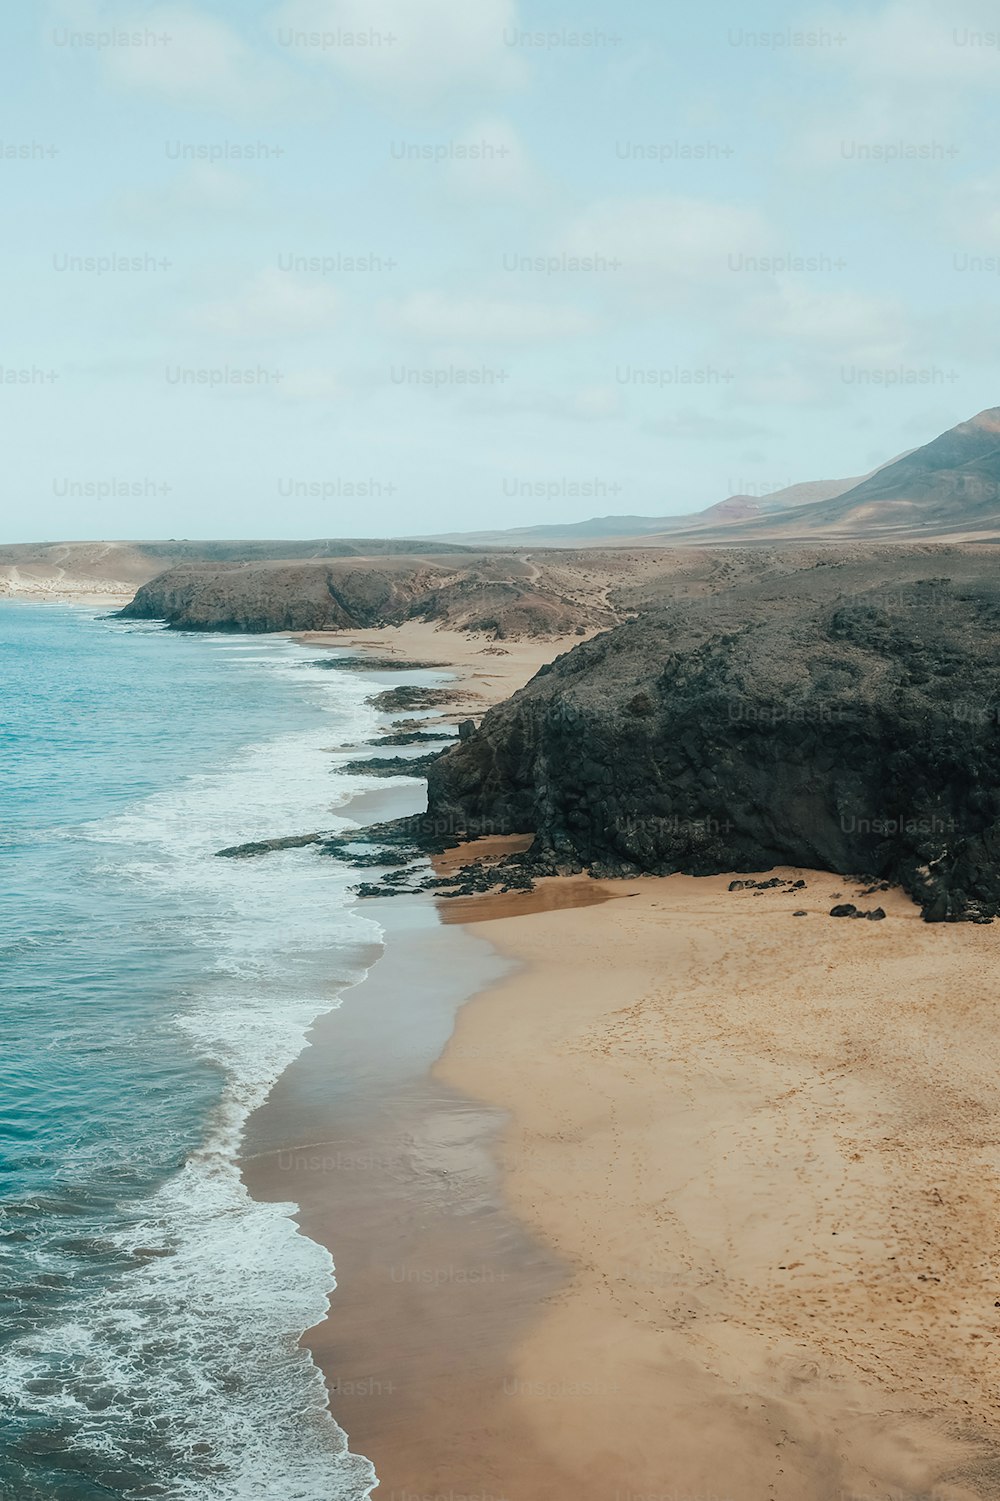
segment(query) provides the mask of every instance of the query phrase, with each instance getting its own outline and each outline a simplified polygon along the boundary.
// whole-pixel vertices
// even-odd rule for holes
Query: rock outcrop
[[[567,586],[557,571],[544,577],[543,569],[517,556],[373,558],[295,562],[195,563],[176,566],[146,583],[121,613],[124,618],[162,619],[176,629],[262,632],[282,630],[365,629],[423,618],[496,637],[580,634],[615,621],[616,613],[603,597],[588,598],[577,588]]]
[[[701,874],[764,870],[787,863],[899,882],[920,904],[927,920],[987,919],[1000,911],[1000,591],[993,558],[965,559],[961,580],[938,578],[873,589],[871,570],[845,570],[836,594],[827,569],[822,586],[737,588],[709,600],[652,611],[578,646],[542,670],[523,690],[489,712],[476,733],[444,753],[429,768],[429,824],[467,835],[534,833],[533,859],[606,876],[640,872]]]

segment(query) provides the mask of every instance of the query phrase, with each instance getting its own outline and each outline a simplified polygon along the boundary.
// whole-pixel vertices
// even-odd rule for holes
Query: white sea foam
[[[300,673],[303,689],[329,709],[328,723],[247,747],[224,766],[195,776],[88,830],[104,863],[126,878],[183,899],[184,941],[210,954],[208,979],[195,994],[179,996],[174,1025],[194,1054],[222,1072],[225,1086],[202,1145],[116,1235],[120,1247],[149,1259],[76,1310],[73,1321],[21,1341],[5,1370],[8,1396],[22,1386],[34,1407],[71,1415],[74,1445],[122,1464],[148,1453],[152,1436],[172,1458],[172,1474],[156,1477],[178,1501],[361,1501],[376,1481],[369,1462],[347,1452],[346,1439],[327,1410],[323,1378],[297,1338],[323,1316],[336,1279],[330,1254],[300,1234],[290,1217],[294,1205],[255,1202],[244,1188],[235,1159],[245,1122],[302,1047],[313,1020],[339,1002],[333,984],[361,979],[364,952],[382,936],[377,923],[350,910],[350,873],[308,849],[277,852],[262,860],[218,860],[219,847],[276,835],[350,826],[330,808],[365,783],[335,770],[328,749],[366,740],[379,720],[365,700],[371,686],[349,675],[308,668],[304,650],[279,640],[250,651],[219,641],[220,671]],[[41,1395],[32,1383],[42,1359],[74,1378]],[[123,1421],[108,1424],[108,1403]],[[97,1400],[81,1405],[81,1388]]]

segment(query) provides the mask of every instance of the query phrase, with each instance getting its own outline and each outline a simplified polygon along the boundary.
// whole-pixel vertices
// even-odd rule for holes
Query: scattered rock
[[[876,921],[883,920],[886,916],[885,911],[880,907],[870,911],[864,911],[857,908],[854,904],[846,903],[832,907],[829,915],[833,917],[859,919],[866,919]]]
[[[335,769],[339,772],[385,778],[401,776],[419,778],[425,776],[429,768],[442,752],[438,751],[415,757],[371,757],[338,764]]]
[[[454,742],[455,738],[454,734],[449,731],[438,732],[415,730],[388,733],[366,743],[373,745],[399,747],[416,744],[436,742]]]
[[[321,844],[327,836],[321,833],[279,837],[225,848],[216,852],[216,856],[222,858],[248,858],[286,849],[305,847],[314,844]]]
[[[411,661],[395,657],[377,658],[358,655],[347,657],[324,657],[315,660],[312,665],[329,670],[337,670],[362,674],[369,672],[407,672],[444,670],[445,664],[429,662]]]
[[[370,697],[367,701],[380,711],[394,712],[398,710],[433,708],[448,703],[456,696],[454,690],[407,685],[402,685],[396,688],[383,691]]]
[[[359,898],[366,899],[380,897],[404,895],[403,891],[398,888],[376,883],[364,882],[358,884],[355,888],[355,893]]]

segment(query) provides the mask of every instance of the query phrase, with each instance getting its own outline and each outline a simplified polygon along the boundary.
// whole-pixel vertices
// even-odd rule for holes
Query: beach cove
[[[786,870],[806,891],[728,891],[728,879],[672,877],[598,883],[575,877],[539,881],[536,891],[438,901],[421,895],[365,904],[387,928],[386,953],[338,1011],[326,1016],[247,1130],[244,1172],[254,1195],[300,1203],[300,1228],[332,1249],[339,1279],[329,1317],[306,1336],[354,1450],[371,1457],[381,1482],[375,1495],[622,1501],[648,1496],[725,1501],[971,1501],[997,1492],[995,1325],[996,1000],[990,987],[996,944],[992,928],[928,927],[905,895],[886,893],[883,924],[830,923],[830,905],[855,889],[830,873]],[[531,674],[537,642],[496,651],[471,638],[420,626],[308,641],[448,661],[465,692],[445,713],[477,712]]]

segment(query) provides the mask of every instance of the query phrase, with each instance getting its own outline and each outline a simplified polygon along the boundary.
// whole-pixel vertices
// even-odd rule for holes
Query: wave
[[[16,1413],[40,1415],[59,1432],[80,1475],[118,1476],[117,1494],[138,1497],[155,1492],[185,1501],[242,1501],[278,1495],[303,1501],[361,1501],[377,1482],[369,1461],[353,1454],[328,1409],[325,1383],[299,1336],[323,1317],[336,1280],[330,1253],[301,1234],[290,1217],[296,1205],[256,1202],[242,1184],[237,1157],[245,1123],[302,1048],[313,1021],[341,1002],[327,977],[334,954],[340,991],[360,980],[382,927],[353,911],[347,870],[310,850],[286,850],[259,861],[219,861],[218,848],[277,834],[351,825],[332,809],[368,783],[339,772],[330,754],[369,739],[379,718],[365,701],[369,683],[308,668],[305,649],[283,640],[241,651],[242,643],[218,642],[220,672],[297,674],[324,722],[245,747],[220,768],[198,773],[81,832],[100,872],[148,891],[152,922],[166,918],[165,944],[184,942],[204,957],[201,983],[177,999],[172,1024],[181,1053],[221,1076],[221,1090],[199,1146],[152,1194],[129,1206],[107,1238],[125,1272],[76,1297],[71,1313],[14,1343],[0,1364],[0,1394]]]

